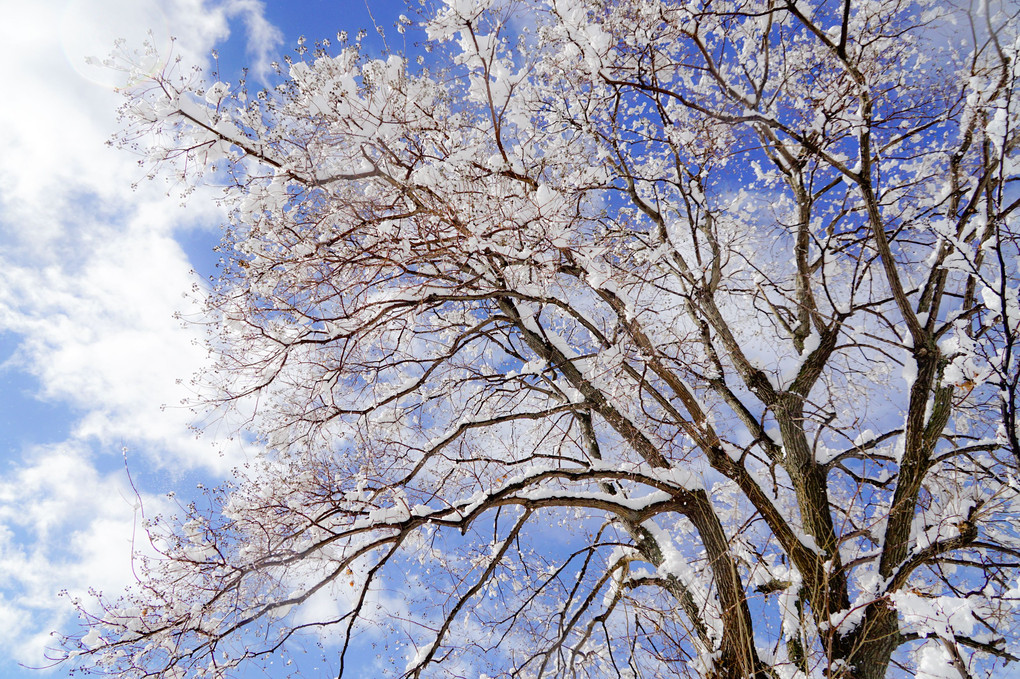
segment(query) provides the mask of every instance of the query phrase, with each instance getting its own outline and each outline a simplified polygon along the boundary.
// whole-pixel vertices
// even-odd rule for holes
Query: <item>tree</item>
[[[342,674],[346,655],[364,628],[385,624],[409,646],[392,654],[406,676],[783,677],[987,676],[1017,659],[1020,560],[1017,395],[1020,133],[1018,7],[1008,2],[733,0],[673,3],[652,0],[515,2],[448,0],[425,23],[432,55],[417,69],[398,55],[370,60],[356,40],[325,41],[281,69],[280,85],[257,94],[169,67],[130,89],[124,143],[144,145],[155,172],[169,167],[179,182],[222,181],[232,217],[225,234],[222,273],[208,298],[217,368],[205,377],[217,406],[256,402],[252,423],[265,447],[264,456],[176,523],[163,519],[147,526],[161,552],[126,598],[81,609],[85,628],[68,642],[78,663],[125,677],[219,676],[280,654],[303,633],[319,633]]]

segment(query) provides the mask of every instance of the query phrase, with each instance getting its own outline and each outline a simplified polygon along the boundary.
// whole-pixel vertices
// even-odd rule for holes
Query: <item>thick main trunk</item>
[[[785,467],[794,487],[804,529],[812,537],[819,548],[824,564],[819,567],[819,573],[811,575],[805,583],[807,597],[818,621],[827,620],[834,614],[849,607],[849,598],[845,573],[840,555],[837,534],[832,515],[828,493],[826,468],[816,462],[805,432],[802,402],[796,395],[785,394],[774,409],[780,428],[785,456]]]
[[[893,653],[903,640],[898,628],[898,613],[883,601],[876,601],[868,607],[861,623],[852,633],[834,640],[834,659],[842,661],[840,670],[833,672],[832,677],[839,679],[884,679]]]

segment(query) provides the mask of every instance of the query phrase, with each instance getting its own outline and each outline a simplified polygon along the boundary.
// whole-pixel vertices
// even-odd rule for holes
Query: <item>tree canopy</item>
[[[279,84],[258,93],[170,65],[129,88],[123,143],[142,149],[152,170],[180,183],[221,182],[231,215],[207,309],[217,366],[203,377],[211,406],[247,408],[264,452],[202,506],[146,525],[162,556],[147,560],[138,586],[122,598],[81,603],[83,631],[66,642],[75,665],[124,677],[217,677],[282,656],[299,637],[316,636],[340,674],[360,634],[391,634],[392,675],[524,677],[981,677],[1020,659],[1020,503],[1017,393],[1020,136],[1020,8],[1006,1],[603,0],[446,0],[424,19],[428,52],[417,64],[397,54],[369,57],[358,39],[324,40],[281,65]]]

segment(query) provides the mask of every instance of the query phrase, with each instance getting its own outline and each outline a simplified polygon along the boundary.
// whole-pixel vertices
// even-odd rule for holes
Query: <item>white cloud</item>
[[[150,448],[167,464],[204,465],[223,470],[230,462],[209,454],[209,444],[195,442],[184,426],[189,415],[181,409],[161,414],[160,406],[177,404],[186,394],[174,381],[189,379],[201,364],[205,351],[193,344],[198,331],[183,331],[172,317],[175,311],[193,310],[181,295],[198,282],[186,255],[174,238],[205,228],[211,248],[222,214],[199,196],[182,210],[159,183],[142,182],[136,191],[130,187],[144,175],[132,156],[104,145],[117,126],[114,113],[120,96],[83,76],[85,54],[103,51],[117,35],[139,42],[155,22],[158,34],[180,34],[175,52],[199,57],[228,35],[228,17],[241,14],[254,30],[248,41],[268,50],[274,34],[257,2],[229,2],[211,7],[198,0],[175,0],[159,3],[136,0],[72,0],[66,3],[42,2],[12,7],[13,19],[0,27],[0,59],[17,67],[5,70],[2,85],[9,98],[0,113],[0,249],[0,328],[22,336],[16,366],[40,379],[42,398],[63,400],[84,412],[75,432],[80,437],[94,436],[103,441],[123,440]],[[62,25],[57,33],[39,27]]]
[[[244,18],[248,38],[247,47],[247,52],[251,62],[251,72],[263,83],[270,74],[271,64],[275,59],[278,49],[283,44],[283,35],[274,25],[267,21],[264,15],[264,4],[257,0],[228,0],[225,6],[225,10],[229,16],[239,15]]]
[[[199,331],[180,328],[172,313],[190,308],[182,294],[198,282],[179,240],[205,233],[211,248],[222,214],[199,196],[184,210],[159,182],[130,187],[144,177],[134,158],[104,145],[117,126],[115,75],[85,64],[85,56],[105,56],[118,36],[138,46],[150,28],[158,46],[177,36],[174,52],[188,63],[202,63],[238,21],[244,25],[248,51],[259,68],[266,68],[280,36],[265,18],[262,4],[253,0],[228,0],[214,4],[198,0],[38,0],[28,3],[0,0],[0,88],[4,93],[0,127],[0,330],[15,333],[19,347],[6,369],[25,371],[39,380],[39,398],[67,403],[78,414],[69,440],[46,447],[29,447],[7,461],[0,482],[0,623],[6,631],[0,650],[30,664],[40,663],[49,631],[67,622],[69,610],[55,595],[62,588],[81,590],[91,584],[112,593],[131,580],[130,557],[135,500],[122,469],[99,473],[123,444],[133,448],[133,465],[169,470],[178,475],[189,469],[221,474],[238,459],[220,458],[210,440],[196,440],[186,428],[189,412],[173,407],[186,393],[174,380],[190,378],[206,354],[194,341]],[[28,429],[16,438],[34,440]],[[48,422],[23,423],[45,429]]]
[[[221,472],[238,461],[220,457],[211,450],[211,441],[197,440],[188,429],[191,411],[175,406],[190,395],[186,383],[207,357],[197,329],[183,328],[173,316],[175,311],[195,313],[195,301],[181,296],[197,283],[184,252],[156,221],[156,216],[145,217],[144,211],[125,226],[112,227],[84,216],[75,224],[90,235],[80,261],[60,262],[44,255],[27,265],[6,261],[0,291],[0,323],[24,337],[15,362],[39,380],[42,398],[65,402],[84,414],[73,430],[77,439],[91,438],[115,446],[122,440],[146,452],[154,462],[191,467],[205,466]],[[76,235],[67,235],[70,241],[82,240]]]
[[[170,509],[164,499],[146,495],[136,496],[123,473],[99,474],[92,465],[87,449],[70,443],[32,449],[33,462],[5,475],[0,482],[0,582],[5,583],[0,593],[0,625],[9,620],[0,648],[5,647],[18,662],[39,663],[47,646],[54,644],[48,632],[65,624],[72,614],[67,602],[59,599],[58,592],[66,589],[71,595],[84,596],[90,587],[109,592],[118,590],[133,579],[131,551],[146,551],[147,543],[140,525],[142,507],[147,515]]]

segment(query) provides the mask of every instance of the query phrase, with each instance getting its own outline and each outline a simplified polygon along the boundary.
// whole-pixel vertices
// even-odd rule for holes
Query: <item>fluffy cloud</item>
[[[195,313],[195,300],[181,296],[198,283],[185,254],[177,243],[150,220],[138,215],[119,229],[82,215],[75,225],[92,236],[80,248],[85,254],[75,262],[37,261],[33,264],[4,263],[4,283],[0,290],[0,322],[24,338],[11,364],[37,377],[41,398],[65,402],[83,415],[73,428],[76,437],[115,446],[125,440],[149,453],[153,461],[189,467],[206,466],[221,472],[230,461],[210,452],[210,442],[198,440],[188,431],[191,411],[177,406],[187,396],[186,379],[204,363],[205,350],[196,343],[198,332],[183,327],[174,317],[175,311]]]
[[[121,100],[113,89],[117,75],[86,64],[86,56],[107,54],[117,37],[135,45],[148,38],[165,50],[171,34],[178,37],[172,51],[186,62],[200,64],[235,28],[241,31],[256,74],[266,68],[281,39],[256,0],[163,0],[44,0],[28,3],[0,0],[0,58],[5,65],[0,78],[5,100],[0,115],[0,330],[14,335],[18,347],[1,369],[30,374],[38,383],[37,398],[69,405],[76,414],[68,441],[44,447],[30,445],[6,461],[0,491],[0,622],[8,631],[0,647],[23,662],[38,663],[49,631],[66,620],[68,609],[56,599],[56,591],[94,585],[112,591],[131,580],[130,555],[136,500],[117,458],[122,444],[136,451],[131,464],[179,475],[191,469],[222,475],[242,454],[235,445],[224,458],[213,436],[196,440],[186,427],[191,413],[176,406],[187,393],[184,385],[206,358],[195,329],[181,328],[173,313],[194,311],[194,300],[181,295],[202,284],[181,244],[184,239],[210,249],[223,216],[206,200],[197,199],[183,210],[159,183],[145,182],[134,158],[104,146],[117,126],[114,113]],[[33,430],[60,429],[49,422],[22,422],[18,438],[33,442]]]
[[[200,367],[204,352],[193,343],[196,334],[180,328],[173,313],[192,310],[180,294],[199,283],[185,254],[173,237],[204,230],[210,248],[222,216],[199,200],[188,210],[181,209],[159,184],[144,182],[132,190],[142,173],[131,157],[104,144],[116,127],[117,94],[84,79],[70,64],[84,62],[84,54],[64,54],[54,35],[50,40],[6,26],[2,49],[18,53],[24,65],[4,89],[14,93],[16,105],[4,107],[0,115],[0,147],[7,149],[0,161],[0,234],[5,246],[0,253],[0,326],[21,336],[20,347],[6,368],[23,370],[39,379],[41,398],[63,400],[84,414],[74,429],[79,438],[94,437],[102,442],[128,441],[154,453],[159,459],[188,466],[225,463],[196,445],[186,428],[186,412],[160,413],[161,405],[178,403],[185,394],[175,380],[188,377]],[[71,2],[65,13],[86,34],[104,16],[171,23],[175,15],[138,2],[131,11],[118,0],[99,13],[99,0]],[[200,31],[194,6],[185,15],[191,41],[181,48],[197,54],[209,51],[216,39],[226,36],[220,11],[212,13]],[[139,26],[114,26],[96,32],[101,36],[142,34]],[[41,3],[39,20],[56,19]],[[170,3],[168,10],[185,8],[186,2]],[[84,13],[87,4],[97,11]]]
[[[232,0],[225,4],[223,9],[227,16],[238,16],[243,18],[248,36],[246,53],[249,55],[251,72],[263,83],[270,72],[271,64],[276,57],[277,49],[283,42],[283,37],[279,30],[264,17],[263,10],[263,4],[257,0]]]
[[[99,474],[86,448],[71,443],[30,449],[34,462],[5,475],[0,483],[0,580],[6,584],[0,592],[0,622],[7,631],[3,642],[17,661],[38,664],[53,641],[48,632],[65,624],[72,611],[57,595],[62,590],[81,593],[89,587],[114,592],[133,579],[131,552],[146,550],[146,541],[140,525],[142,509],[148,514],[168,509],[166,501],[158,496],[136,495],[122,472]]]

